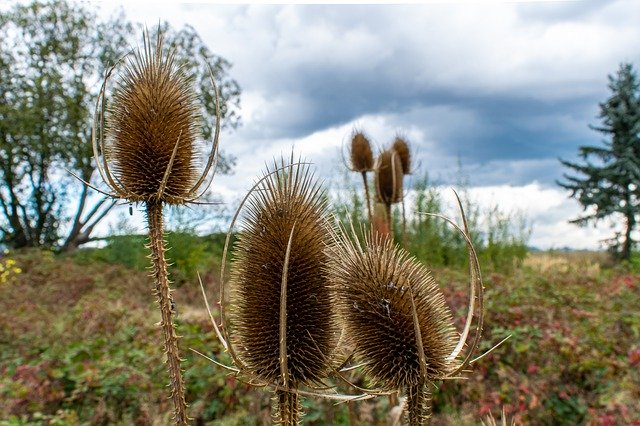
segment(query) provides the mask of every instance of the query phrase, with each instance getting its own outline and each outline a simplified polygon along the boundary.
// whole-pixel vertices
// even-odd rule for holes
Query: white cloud
[[[605,2],[430,2],[420,5],[350,6],[242,5],[129,2],[124,6],[128,17],[151,26],[165,18],[178,28],[187,22],[194,27],[213,51],[232,61],[231,75],[242,86],[242,128],[222,134],[221,147],[239,159],[233,176],[217,176],[213,186],[229,201],[244,193],[272,157],[287,156],[292,149],[318,164],[319,174],[326,177],[342,167],[338,151],[354,126],[365,130],[378,148],[389,144],[399,130],[416,146],[417,160],[432,178],[450,181],[458,167],[456,156],[467,155],[463,169],[471,181],[497,184],[470,189],[481,202],[524,211],[534,226],[530,244],[544,248],[556,247],[597,248],[599,240],[610,234],[607,224],[594,228],[579,228],[566,222],[580,213],[580,206],[559,189],[528,182],[553,179],[560,168],[556,157],[566,154],[555,141],[573,144],[590,136],[587,124],[593,123],[598,104],[593,99],[603,99],[606,93],[606,75],[615,72],[618,62],[640,60],[637,42],[640,38],[640,11],[636,0],[621,0]],[[494,107],[505,98],[538,102],[536,113]],[[513,134],[527,130],[534,138],[546,131],[551,141],[540,151],[530,137],[514,149]],[[486,117],[483,112],[490,109],[510,117]],[[104,10],[113,10],[119,3],[102,4]],[[564,101],[567,106],[561,111],[555,109]],[[526,150],[518,157],[516,149]]]

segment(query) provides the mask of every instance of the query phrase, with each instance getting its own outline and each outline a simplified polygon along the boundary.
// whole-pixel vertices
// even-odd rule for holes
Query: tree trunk
[[[631,212],[627,212],[626,221],[625,238],[621,255],[621,260],[628,260],[631,258],[631,254],[633,241],[631,235],[632,231],[635,226],[635,215]]]

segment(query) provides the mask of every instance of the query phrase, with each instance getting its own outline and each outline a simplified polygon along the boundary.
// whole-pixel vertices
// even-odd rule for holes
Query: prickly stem
[[[406,251],[407,249],[407,233],[405,204],[405,200],[403,196],[401,203],[402,203],[402,246]]]
[[[281,426],[296,426],[300,424],[299,422],[301,410],[299,395],[295,392],[291,392],[284,390],[277,390],[275,396],[275,410],[274,423]]]
[[[409,426],[421,426],[426,424],[431,414],[431,395],[427,381],[423,381],[415,385],[408,387],[407,392],[407,408],[408,422]]]
[[[392,236],[394,235],[394,230],[392,218],[391,207],[391,203],[389,202],[385,202],[385,211],[387,223],[389,227],[389,231]]]
[[[371,226],[372,222],[372,218],[371,205],[368,183],[366,175],[366,171],[361,172],[364,184],[367,207],[368,218],[370,226]]]
[[[188,425],[188,420],[184,384],[180,365],[181,361],[178,348],[178,336],[173,321],[174,311],[165,256],[165,248],[163,236],[163,226],[162,203],[158,201],[149,201],[147,205],[147,216],[149,231],[149,245],[153,266],[153,275],[155,283],[155,290],[161,312],[162,319],[161,323],[164,339],[164,346],[170,378],[171,398],[174,403],[174,419],[176,425]]]

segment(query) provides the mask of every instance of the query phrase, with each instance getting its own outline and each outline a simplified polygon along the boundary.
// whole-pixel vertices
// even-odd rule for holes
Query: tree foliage
[[[91,240],[91,233],[113,206],[113,201],[104,198],[96,199],[87,187],[72,177],[68,170],[90,183],[95,168],[90,142],[95,100],[107,68],[130,51],[141,34],[142,26],[129,22],[123,13],[101,22],[92,9],[64,0],[17,5],[0,15],[0,243],[14,248],[42,246],[63,249],[71,249]],[[203,139],[210,138],[215,99],[206,63],[211,67],[220,89],[223,126],[234,129],[239,123],[240,86],[228,74],[231,65],[223,58],[212,53],[192,27],[188,26],[176,30],[162,22],[157,28],[165,34],[165,42],[175,48],[177,57],[194,74],[203,116]],[[219,170],[229,171],[233,164],[233,158],[222,157]]]
[[[564,174],[565,182],[558,182],[560,186],[571,191],[571,196],[576,198],[585,209],[585,214],[573,220],[572,223],[583,224],[592,223],[611,216],[622,216],[624,220],[624,235],[617,234],[609,242],[609,247],[623,259],[629,259],[634,242],[631,234],[638,224],[638,209],[640,205],[640,85],[637,74],[631,64],[621,64],[617,74],[609,77],[609,88],[612,94],[606,101],[600,104],[600,125],[590,127],[608,137],[603,142],[603,146],[580,146],[580,157],[585,161],[581,164],[561,159],[562,164],[580,175],[579,176]]]

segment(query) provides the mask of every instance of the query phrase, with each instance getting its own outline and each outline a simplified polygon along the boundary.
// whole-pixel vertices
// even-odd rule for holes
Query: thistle
[[[453,318],[442,294],[428,269],[405,251],[394,245],[390,237],[371,232],[361,241],[343,231],[337,234],[333,245],[328,248],[330,260],[328,267],[329,278],[335,293],[335,303],[347,339],[355,349],[355,357],[364,364],[365,373],[378,387],[375,393],[398,391],[404,392],[407,398],[406,409],[410,425],[422,425],[430,415],[430,385],[434,381],[453,377],[467,366],[480,337],[482,322],[482,286],[477,259],[465,226],[464,235],[470,249],[471,289],[469,313],[462,336],[458,338],[453,325]],[[456,360],[467,339],[475,309],[476,295],[479,303],[475,337],[468,354],[462,362]]]
[[[411,173],[411,155],[408,143],[404,137],[396,136],[391,148],[393,150],[397,153],[400,159],[403,174],[406,175]]]
[[[351,150],[351,167],[353,171],[361,173],[363,180],[365,191],[365,197],[367,204],[367,209],[369,222],[372,223],[372,215],[370,198],[367,178],[366,173],[374,169],[374,160],[369,140],[366,137],[361,131],[355,131],[352,137]]]
[[[376,163],[375,172],[376,201],[385,205],[387,221],[391,230],[392,225],[391,216],[391,205],[400,202],[403,197],[403,177],[401,160],[398,154],[392,150],[386,150],[379,155]]]
[[[198,110],[191,80],[176,63],[173,52],[165,52],[160,32],[153,47],[145,32],[143,51],[138,51],[129,56],[117,83],[109,108],[105,111],[105,95],[107,82],[115,66],[108,71],[97,102],[92,141],[97,168],[111,191],[107,196],[145,204],[148,223],[153,276],[162,319],[160,323],[163,333],[176,425],[186,425],[188,421],[177,335],[173,318],[175,314],[165,256],[162,209],[164,204],[183,204],[195,200],[206,191],[210,183],[205,182],[216,157],[220,124],[220,114],[217,108],[216,130],[210,155],[202,172],[198,172],[199,158],[196,148],[198,129]],[[214,81],[214,88],[218,105],[217,89]]]
[[[325,249],[331,238],[330,228],[326,220],[327,212],[326,198],[305,164],[287,164],[283,161],[274,164],[274,170],[267,172],[245,199],[247,207],[237,242],[234,248],[230,282],[234,304],[230,318],[234,333],[229,337],[224,317],[224,293],[221,294],[222,329],[218,329],[214,321],[218,335],[234,360],[235,368],[227,366],[253,383],[274,387],[274,419],[277,424],[297,425],[301,414],[300,387],[320,384],[329,372],[331,355],[335,349],[337,333],[325,267],[328,261]]]

